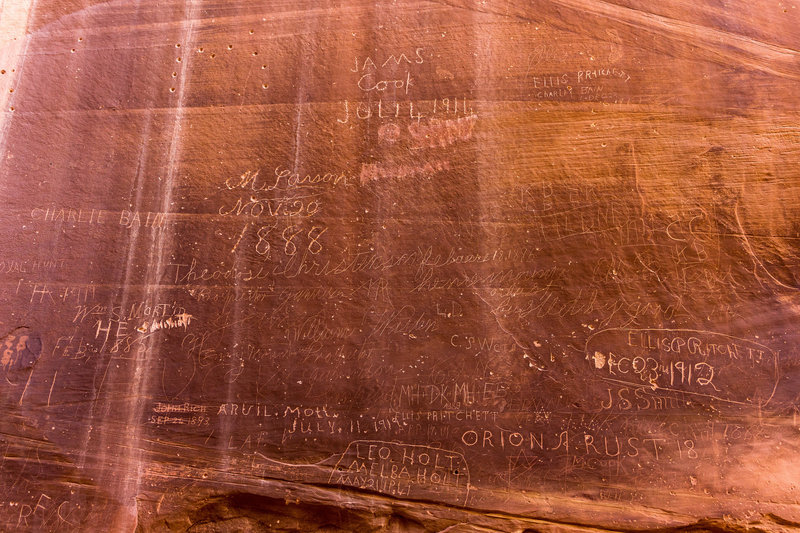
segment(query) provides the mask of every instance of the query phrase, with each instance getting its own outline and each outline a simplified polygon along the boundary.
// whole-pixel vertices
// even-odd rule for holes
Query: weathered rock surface
[[[0,529],[4,531],[644,531],[788,531],[800,525],[800,329],[800,207],[799,144],[800,16],[792,3],[736,0],[704,3],[575,0],[507,1],[52,1],[2,3],[0,19],[0,198],[0,353],[4,380],[0,390]]]

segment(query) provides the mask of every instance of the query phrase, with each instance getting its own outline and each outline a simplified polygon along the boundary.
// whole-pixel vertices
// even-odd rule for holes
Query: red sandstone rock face
[[[0,19],[2,254],[0,258],[0,358],[2,374],[0,529],[11,531],[388,531],[789,530],[800,522],[798,311],[800,307],[798,138],[798,14],[793,5],[767,2],[696,5],[574,0],[523,2],[234,2],[5,2]]]

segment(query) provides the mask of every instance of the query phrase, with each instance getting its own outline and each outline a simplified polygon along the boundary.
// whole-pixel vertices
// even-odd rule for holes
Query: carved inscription
[[[173,2],[154,8],[125,0],[76,9],[73,2],[6,2],[0,6],[0,185],[4,202],[0,227],[0,463],[0,531],[323,530],[639,531],[776,529],[800,522],[797,508],[800,316],[797,55],[787,9],[732,0],[728,5],[623,6],[618,3],[530,2]]]
[[[446,500],[466,503],[469,492],[469,470],[463,456],[459,453],[432,447],[389,442],[364,440],[351,442],[335,466],[329,481],[343,486],[371,490],[400,497],[421,498],[434,494]]]

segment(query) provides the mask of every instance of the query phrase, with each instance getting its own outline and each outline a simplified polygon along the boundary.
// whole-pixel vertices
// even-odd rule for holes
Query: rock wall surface
[[[799,149],[800,12],[792,2],[731,0],[690,3],[631,0],[265,1],[239,0],[7,0],[0,5],[0,390],[0,531],[439,531],[443,532],[786,531],[800,527],[800,200]]]

